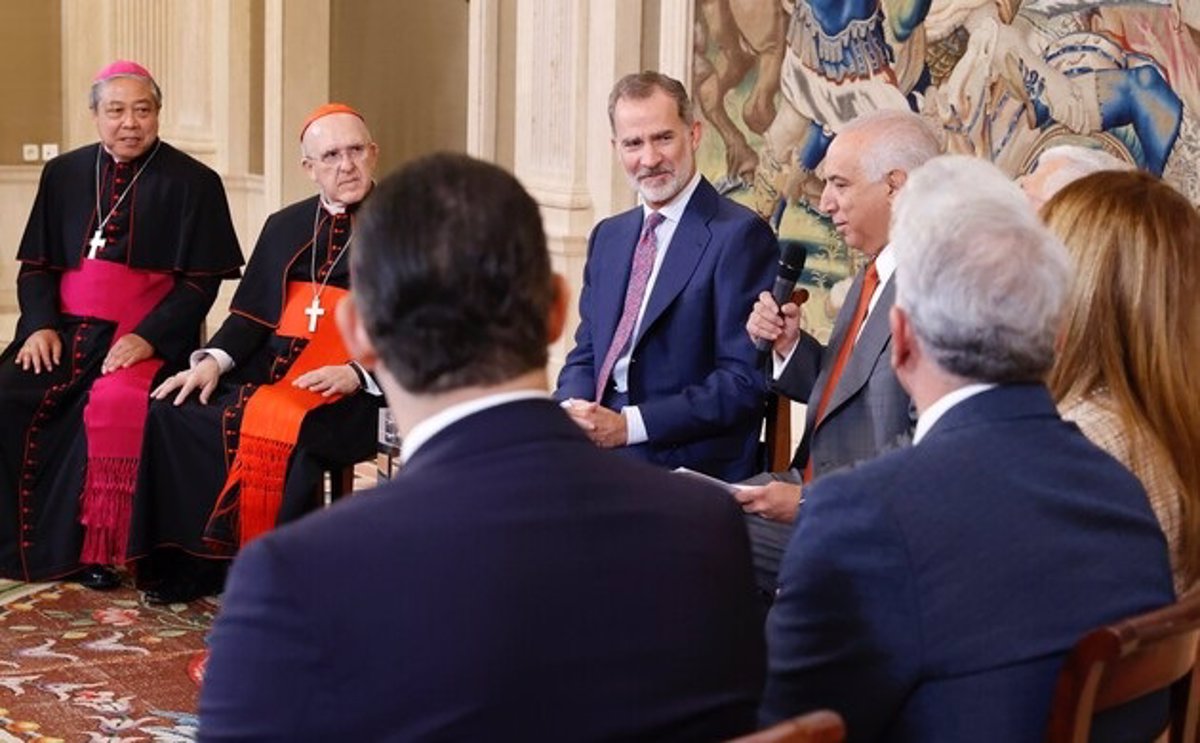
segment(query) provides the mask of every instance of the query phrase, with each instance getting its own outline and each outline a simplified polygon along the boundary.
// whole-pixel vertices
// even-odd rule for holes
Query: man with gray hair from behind
[[[1040,210],[1043,205],[1060,190],[1074,181],[1097,172],[1113,170],[1132,170],[1135,166],[1102,149],[1076,144],[1062,144],[1049,147],[1040,153],[1029,172],[1017,178],[1017,182],[1025,193],[1035,210]]]
[[[1087,629],[1172,602],[1173,595],[1165,542],[1136,479],[1059,416],[1042,379],[1051,366],[1070,276],[1065,248],[1042,226],[1018,187],[988,162],[947,155],[914,170],[897,201],[890,233],[897,255],[895,304],[890,312],[892,365],[919,412],[913,445],[813,482],[782,564],[779,593],[768,619],[769,672],[760,721],[770,723],[817,708],[831,708],[844,717],[851,741],[951,741],[1034,743],[1042,739],[1055,679],[1065,653]],[[1110,723],[1126,737],[1154,727],[1153,711],[1138,708]]]

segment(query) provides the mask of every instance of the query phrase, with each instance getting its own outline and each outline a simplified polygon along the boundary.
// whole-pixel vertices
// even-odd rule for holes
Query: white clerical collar
[[[933,403],[919,416],[916,424],[912,441],[913,446],[918,444],[942,416],[955,406],[969,398],[998,386],[992,383],[971,383],[946,394]]]
[[[332,201],[327,197],[322,190],[318,194],[321,206],[332,215],[339,215],[346,212],[350,205]],[[368,196],[375,184],[373,178],[371,182],[371,188],[367,190]]]
[[[347,206],[344,204],[334,202],[328,199],[322,191],[319,195],[320,202],[324,210],[333,215],[339,215],[345,213]]]
[[[681,219],[694,192],[698,186],[702,174],[697,170],[686,186],[667,204],[656,210],[643,202],[644,218],[654,211],[658,211],[666,219],[677,225]]]
[[[409,461],[420,447],[438,433],[452,424],[469,416],[487,409],[512,402],[529,399],[550,399],[546,392],[537,390],[518,390],[482,396],[450,406],[418,422],[402,440],[400,458],[402,462]]]

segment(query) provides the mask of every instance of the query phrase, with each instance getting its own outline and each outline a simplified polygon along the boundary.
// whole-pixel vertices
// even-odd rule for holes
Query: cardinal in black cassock
[[[280,523],[293,520],[317,507],[322,470],[367,459],[375,453],[378,412],[383,399],[370,376],[347,355],[332,314],[349,287],[354,215],[370,188],[376,149],[358,112],[340,104],[329,104],[316,110],[302,129],[307,168],[322,192],[268,217],[231,305],[230,315],[206,347],[193,354],[193,368],[168,381],[150,406],[128,554],[139,558],[139,574],[152,602],[175,603],[219,590],[224,566],[240,545]],[[185,385],[204,376],[203,363],[219,375],[207,400]],[[327,384],[312,384],[313,375],[327,378]]]

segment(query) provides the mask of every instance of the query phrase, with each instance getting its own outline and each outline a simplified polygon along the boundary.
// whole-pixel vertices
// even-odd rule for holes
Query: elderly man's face
[[[348,205],[362,201],[370,190],[378,156],[378,148],[362,120],[350,113],[336,113],[322,117],[309,126],[304,135],[302,165],[309,176],[318,186],[327,200],[335,204]]]
[[[854,132],[834,138],[824,159],[825,184],[818,207],[829,216],[842,239],[850,247],[871,256],[877,255],[887,243],[891,210],[891,197],[893,189],[889,186],[887,176],[877,181],[869,181],[863,172],[861,157],[869,135],[864,132]]]
[[[105,82],[100,89],[99,101],[93,115],[101,142],[116,159],[124,161],[133,160],[147,151],[158,140],[159,108],[154,98],[153,89],[149,81],[138,77],[118,77]]]
[[[690,125],[681,120],[675,100],[663,90],[656,90],[646,99],[619,99],[615,105],[613,117],[613,145],[631,186],[639,192],[648,206],[658,209],[670,202],[690,181],[696,170],[694,155],[700,140],[700,125],[697,121]]]

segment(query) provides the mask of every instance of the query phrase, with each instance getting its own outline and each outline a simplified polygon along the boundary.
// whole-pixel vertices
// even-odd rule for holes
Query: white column
[[[498,113],[496,100],[500,59],[499,0],[473,0],[469,7],[467,136],[466,150],[468,154],[486,160],[494,160],[496,151],[496,125]]]
[[[328,100],[330,84],[329,42],[330,38],[330,0],[266,0],[264,24],[266,37],[264,47],[264,179],[265,205],[268,212],[311,195],[315,188],[299,167],[299,127],[306,115],[315,107]]]
[[[606,99],[616,79],[639,68],[642,0],[594,0],[517,0],[514,170],[541,206],[553,265],[568,281],[572,290],[572,315],[568,320],[566,337],[551,349],[551,374],[555,373],[570,346],[577,319],[575,312],[585,259],[587,235],[597,219],[633,205],[634,198],[612,156]]]
[[[658,70],[683,82],[686,88],[691,92],[693,52],[694,15],[696,0],[660,0],[660,30]]]

